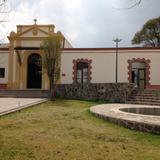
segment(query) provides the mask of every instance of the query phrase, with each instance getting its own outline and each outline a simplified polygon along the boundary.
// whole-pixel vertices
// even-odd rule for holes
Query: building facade
[[[44,38],[56,34],[63,34],[60,32],[55,32],[55,28],[54,25],[37,25],[36,22],[32,25],[17,25],[17,32],[11,32],[8,37],[9,41],[9,44],[3,45],[0,46],[0,89],[48,89],[49,85],[48,78],[41,65],[40,66],[40,61],[42,57],[42,53],[40,49],[40,46]],[[86,83],[115,83],[116,79],[116,48],[72,48],[71,44],[63,37],[62,48],[63,48],[61,60],[61,73],[60,84]],[[117,73],[117,79],[118,83],[134,83],[137,88],[145,88],[160,89],[160,76],[159,72],[160,64],[160,48],[134,48],[119,48],[118,52]]]

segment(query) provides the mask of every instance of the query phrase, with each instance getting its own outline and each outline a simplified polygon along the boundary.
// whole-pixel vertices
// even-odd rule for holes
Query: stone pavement
[[[129,113],[122,111],[119,109],[126,108],[160,108],[160,106],[139,105],[132,104],[104,104],[100,105],[94,106],[90,108],[90,111],[98,117],[110,121],[128,128],[137,130],[142,131],[150,132],[160,134],[160,116],[146,115],[141,114]]]
[[[0,116],[10,113],[26,108],[30,107],[37,104],[42,103],[46,101],[47,101],[47,99],[37,98],[0,98]]]

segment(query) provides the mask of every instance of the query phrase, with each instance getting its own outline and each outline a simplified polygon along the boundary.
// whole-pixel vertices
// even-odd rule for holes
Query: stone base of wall
[[[126,99],[133,89],[134,88],[133,84],[125,83],[90,83],[88,84],[61,84],[56,87],[56,97],[72,99],[92,100],[98,100],[107,101],[113,103],[125,103]]]

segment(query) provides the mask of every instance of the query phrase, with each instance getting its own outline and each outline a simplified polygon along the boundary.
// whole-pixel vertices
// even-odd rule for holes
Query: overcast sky
[[[15,9],[15,15],[12,21],[4,24],[4,26],[1,26],[2,36],[3,38],[11,32],[9,31],[16,30],[16,25],[21,24],[33,24],[33,20],[35,17],[38,21],[37,24],[53,24],[56,26],[56,30],[60,30],[71,43],[75,47],[114,47],[115,45],[113,39],[117,37],[123,39],[119,45],[122,47],[126,47],[131,46],[131,40],[136,32],[137,32],[148,19],[154,18],[160,16],[160,0],[143,0],[140,6],[135,7],[131,9],[119,9],[121,8],[125,8],[130,6],[134,0],[8,0],[11,2],[11,6]]]

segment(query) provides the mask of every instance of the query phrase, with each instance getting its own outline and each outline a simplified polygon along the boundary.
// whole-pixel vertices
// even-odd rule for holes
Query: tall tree
[[[160,17],[152,19],[151,19],[145,23],[140,31],[135,34],[133,39],[132,40],[132,44],[141,44],[145,47],[160,47]]]
[[[49,79],[50,87],[50,99],[51,101],[55,100],[55,90],[57,83],[60,78],[60,74],[61,56],[62,38],[62,36],[60,32],[58,32],[58,33],[45,39],[42,44],[41,47],[41,48],[43,52],[43,58],[42,65],[43,67],[46,71]]]

